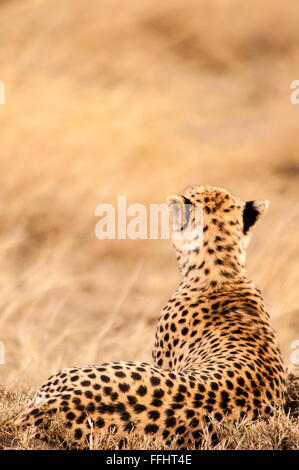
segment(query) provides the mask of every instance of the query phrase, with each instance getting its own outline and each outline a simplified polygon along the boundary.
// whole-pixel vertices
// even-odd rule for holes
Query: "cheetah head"
[[[179,195],[167,197],[167,202],[172,214],[171,235],[180,265],[183,270],[201,256],[206,260],[210,257],[210,264],[215,263],[224,273],[231,269],[245,268],[246,254],[246,249],[251,238],[253,228],[256,223],[266,211],[269,204],[267,200],[257,200],[244,202],[235,197],[227,190],[209,186],[191,186]]]

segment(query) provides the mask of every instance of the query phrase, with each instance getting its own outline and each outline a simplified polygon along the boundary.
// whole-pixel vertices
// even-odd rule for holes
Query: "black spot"
[[[193,410],[186,410],[186,417],[188,418],[192,418],[194,415],[195,414]]]
[[[245,399],[241,398],[243,399],[236,399],[236,405],[239,406],[244,407],[245,405]]]
[[[141,378],[142,378],[140,374],[135,372],[132,372],[131,377],[135,380],[141,380]]]
[[[241,377],[240,376],[237,380],[238,383],[241,387],[244,386],[245,383],[243,378]]]
[[[81,384],[83,386],[89,386],[90,385],[90,381],[86,380],[84,381],[82,381]]]
[[[98,418],[98,419],[95,424],[97,424],[95,425],[99,428],[103,428],[105,425],[105,423],[103,419],[102,418]]]
[[[75,405],[79,405],[81,403],[81,399],[79,398],[73,398],[72,401]]]
[[[191,427],[196,428],[199,424],[199,420],[196,418],[195,418],[191,420],[190,425]]]
[[[148,424],[144,429],[144,431],[146,434],[155,433],[158,431],[159,427],[155,424]]]
[[[135,427],[135,424],[133,422],[129,421],[124,427],[123,430],[129,433],[133,431]]]
[[[112,404],[108,404],[102,403],[98,406],[97,410],[102,414],[106,414],[105,413],[109,414],[113,414],[116,410],[116,407]]]
[[[155,389],[153,395],[154,398],[159,398],[159,399],[163,397],[165,393],[163,389],[159,388],[161,389]]]
[[[196,393],[194,397],[196,401],[197,400],[198,401],[203,399],[204,397],[204,395]],[[214,395],[213,397],[215,396],[214,392],[209,392],[209,393],[210,398],[212,393]]]
[[[232,382],[228,380],[226,380],[226,384],[229,390],[232,390],[234,387]]]
[[[136,413],[140,413],[144,411],[145,409],[146,411],[146,406],[141,404],[137,404],[134,406],[134,410]]]
[[[125,411],[126,409],[126,408],[124,404],[125,403],[123,403],[120,402],[116,404],[114,408],[115,408],[116,411],[120,413]]]
[[[109,377],[105,375],[101,375],[100,377],[102,381],[106,383],[110,382],[110,378]]]
[[[137,389],[136,393],[140,396],[142,396],[146,395],[147,391],[147,387],[142,385]]]
[[[214,408],[210,405],[206,405],[204,408],[209,412],[207,413],[212,413],[213,409]]]
[[[83,434],[81,429],[79,428],[76,429],[74,435],[75,433],[75,439],[79,440],[82,436]]]
[[[156,421],[158,418],[159,420],[160,414],[157,410],[152,410],[150,411],[149,411],[148,415],[150,419],[153,419],[151,420]]]
[[[176,423],[176,419],[173,417],[169,418],[165,421],[166,428],[167,427],[174,427]]]
[[[130,396],[127,396],[128,401],[130,405],[132,405],[136,404],[137,400],[138,399],[134,396],[132,395],[128,395]]]
[[[161,400],[157,399],[153,399],[151,403],[151,405],[158,407],[162,406],[163,402]]]
[[[77,375],[73,376],[69,379],[73,382],[76,381],[79,379],[79,376]]]
[[[211,389],[215,391],[217,391],[219,387],[217,383],[215,382],[211,382]]]
[[[223,401],[228,401],[230,400],[228,392],[224,390],[222,390],[221,393],[221,397]]]
[[[120,383],[118,386],[119,388],[122,392],[126,392],[130,390],[130,386],[128,384],[124,383]]]
[[[89,402],[89,403],[86,408],[87,411],[91,413],[93,413],[95,410],[95,406],[93,402]]]
[[[178,390],[180,393],[186,393],[187,389],[188,388],[184,385],[180,384]]]
[[[181,393],[177,393],[173,398],[174,401],[178,403],[179,402],[185,401],[184,400],[184,395]]]
[[[159,385],[160,383],[160,378],[158,377],[152,376],[150,379],[152,385],[155,386]]]
[[[237,387],[236,390],[236,395],[239,396],[243,396],[241,395],[246,396],[248,395],[247,392],[243,391],[245,390],[240,387]]]
[[[83,412],[76,420],[76,422],[77,424],[81,424],[85,421],[86,417],[86,413]]]
[[[179,426],[176,430],[176,434],[183,434],[187,431],[186,430],[185,426]]]
[[[118,372],[115,372],[115,376],[119,377],[120,378],[124,378],[126,376],[124,372],[120,371],[116,371]]]
[[[36,420],[34,424],[37,426],[39,425],[43,422],[43,418],[38,419],[37,422]]]
[[[120,414],[120,419],[123,421],[129,421],[131,417],[129,413],[125,411]]]

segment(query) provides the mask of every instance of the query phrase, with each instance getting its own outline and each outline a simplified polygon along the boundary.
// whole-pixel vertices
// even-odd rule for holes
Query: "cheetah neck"
[[[206,245],[199,251],[181,252],[177,252],[177,256],[183,280],[184,286],[189,285],[192,290],[205,290],[210,288],[220,290],[227,284],[243,282],[248,281],[245,264],[245,253],[240,249],[231,247],[227,247],[223,252],[219,252],[219,250],[210,248]]]

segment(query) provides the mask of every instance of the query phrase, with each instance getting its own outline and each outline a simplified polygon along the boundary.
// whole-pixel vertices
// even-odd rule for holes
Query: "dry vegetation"
[[[173,0],[169,2],[136,0],[109,0],[73,0],[67,3],[56,0],[1,0],[0,5],[0,78],[6,85],[6,104],[0,106],[0,306],[0,340],[5,343],[6,363],[0,366],[1,402],[1,421],[25,406],[36,388],[50,375],[64,366],[98,363],[115,359],[150,361],[157,316],[180,278],[169,241],[129,240],[98,241],[95,236],[95,207],[102,202],[116,203],[117,195],[127,195],[128,202],[159,203],[190,184],[210,184],[226,187],[242,199],[265,198],[270,200],[270,211],[256,229],[248,254],[248,273],[261,287],[289,369],[295,369],[290,361],[291,343],[299,338],[298,202],[299,172],[299,107],[290,103],[290,83],[299,77],[299,5],[297,0],[268,1],[214,0]],[[282,412],[267,424],[255,423],[226,435],[224,448],[298,448],[298,414],[291,417]],[[39,447],[27,432],[19,448]],[[289,395],[292,411],[298,405],[298,393],[293,390]],[[2,446],[11,446],[11,437],[1,434]],[[139,441],[128,446],[146,449],[150,444]],[[113,448],[113,441],[96,443],[99,448]]]

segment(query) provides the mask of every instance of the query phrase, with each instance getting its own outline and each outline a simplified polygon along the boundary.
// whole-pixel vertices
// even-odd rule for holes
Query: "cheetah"
[[[243,202],[226,190],[208,186],[191,186],[180,195],[167,198],[168,204],[174,215],[178,208],[182,209],[180,217],[176,217],[172,230],[180,233],[181,237],[172,237],[182,277],[180,284],[159,316],[153,352],[153,365],[142,362],[110,362],[84,367],[67,368],[50,377],[37,393],[35,403],[19,417],[18,424],[45,428],[55,413],[60,412],[65,430],[70,435],[74,448],[87,448],[91,432],[94,436],[112,433],[121,439],[133,433],[162,439],[167,447],[172,443],[180,448],[188,448],[192,443],[199,444],[205,424],[213,434],[213,420],[235,420],[246,416],[251,419],[264,418],[272,414],[274,407],[285,402],[286,375],[275,333],[270,325],[260,290],[247,278],[245,265],[246,251],[255,224],[265,212],[269,201],[259,200]],[[195,241],[200,238],[196,228],[194,210],[199,205],[202,209],[202,246],[185,249],[184,231],[187,225],[194,228],[190,231]]]

